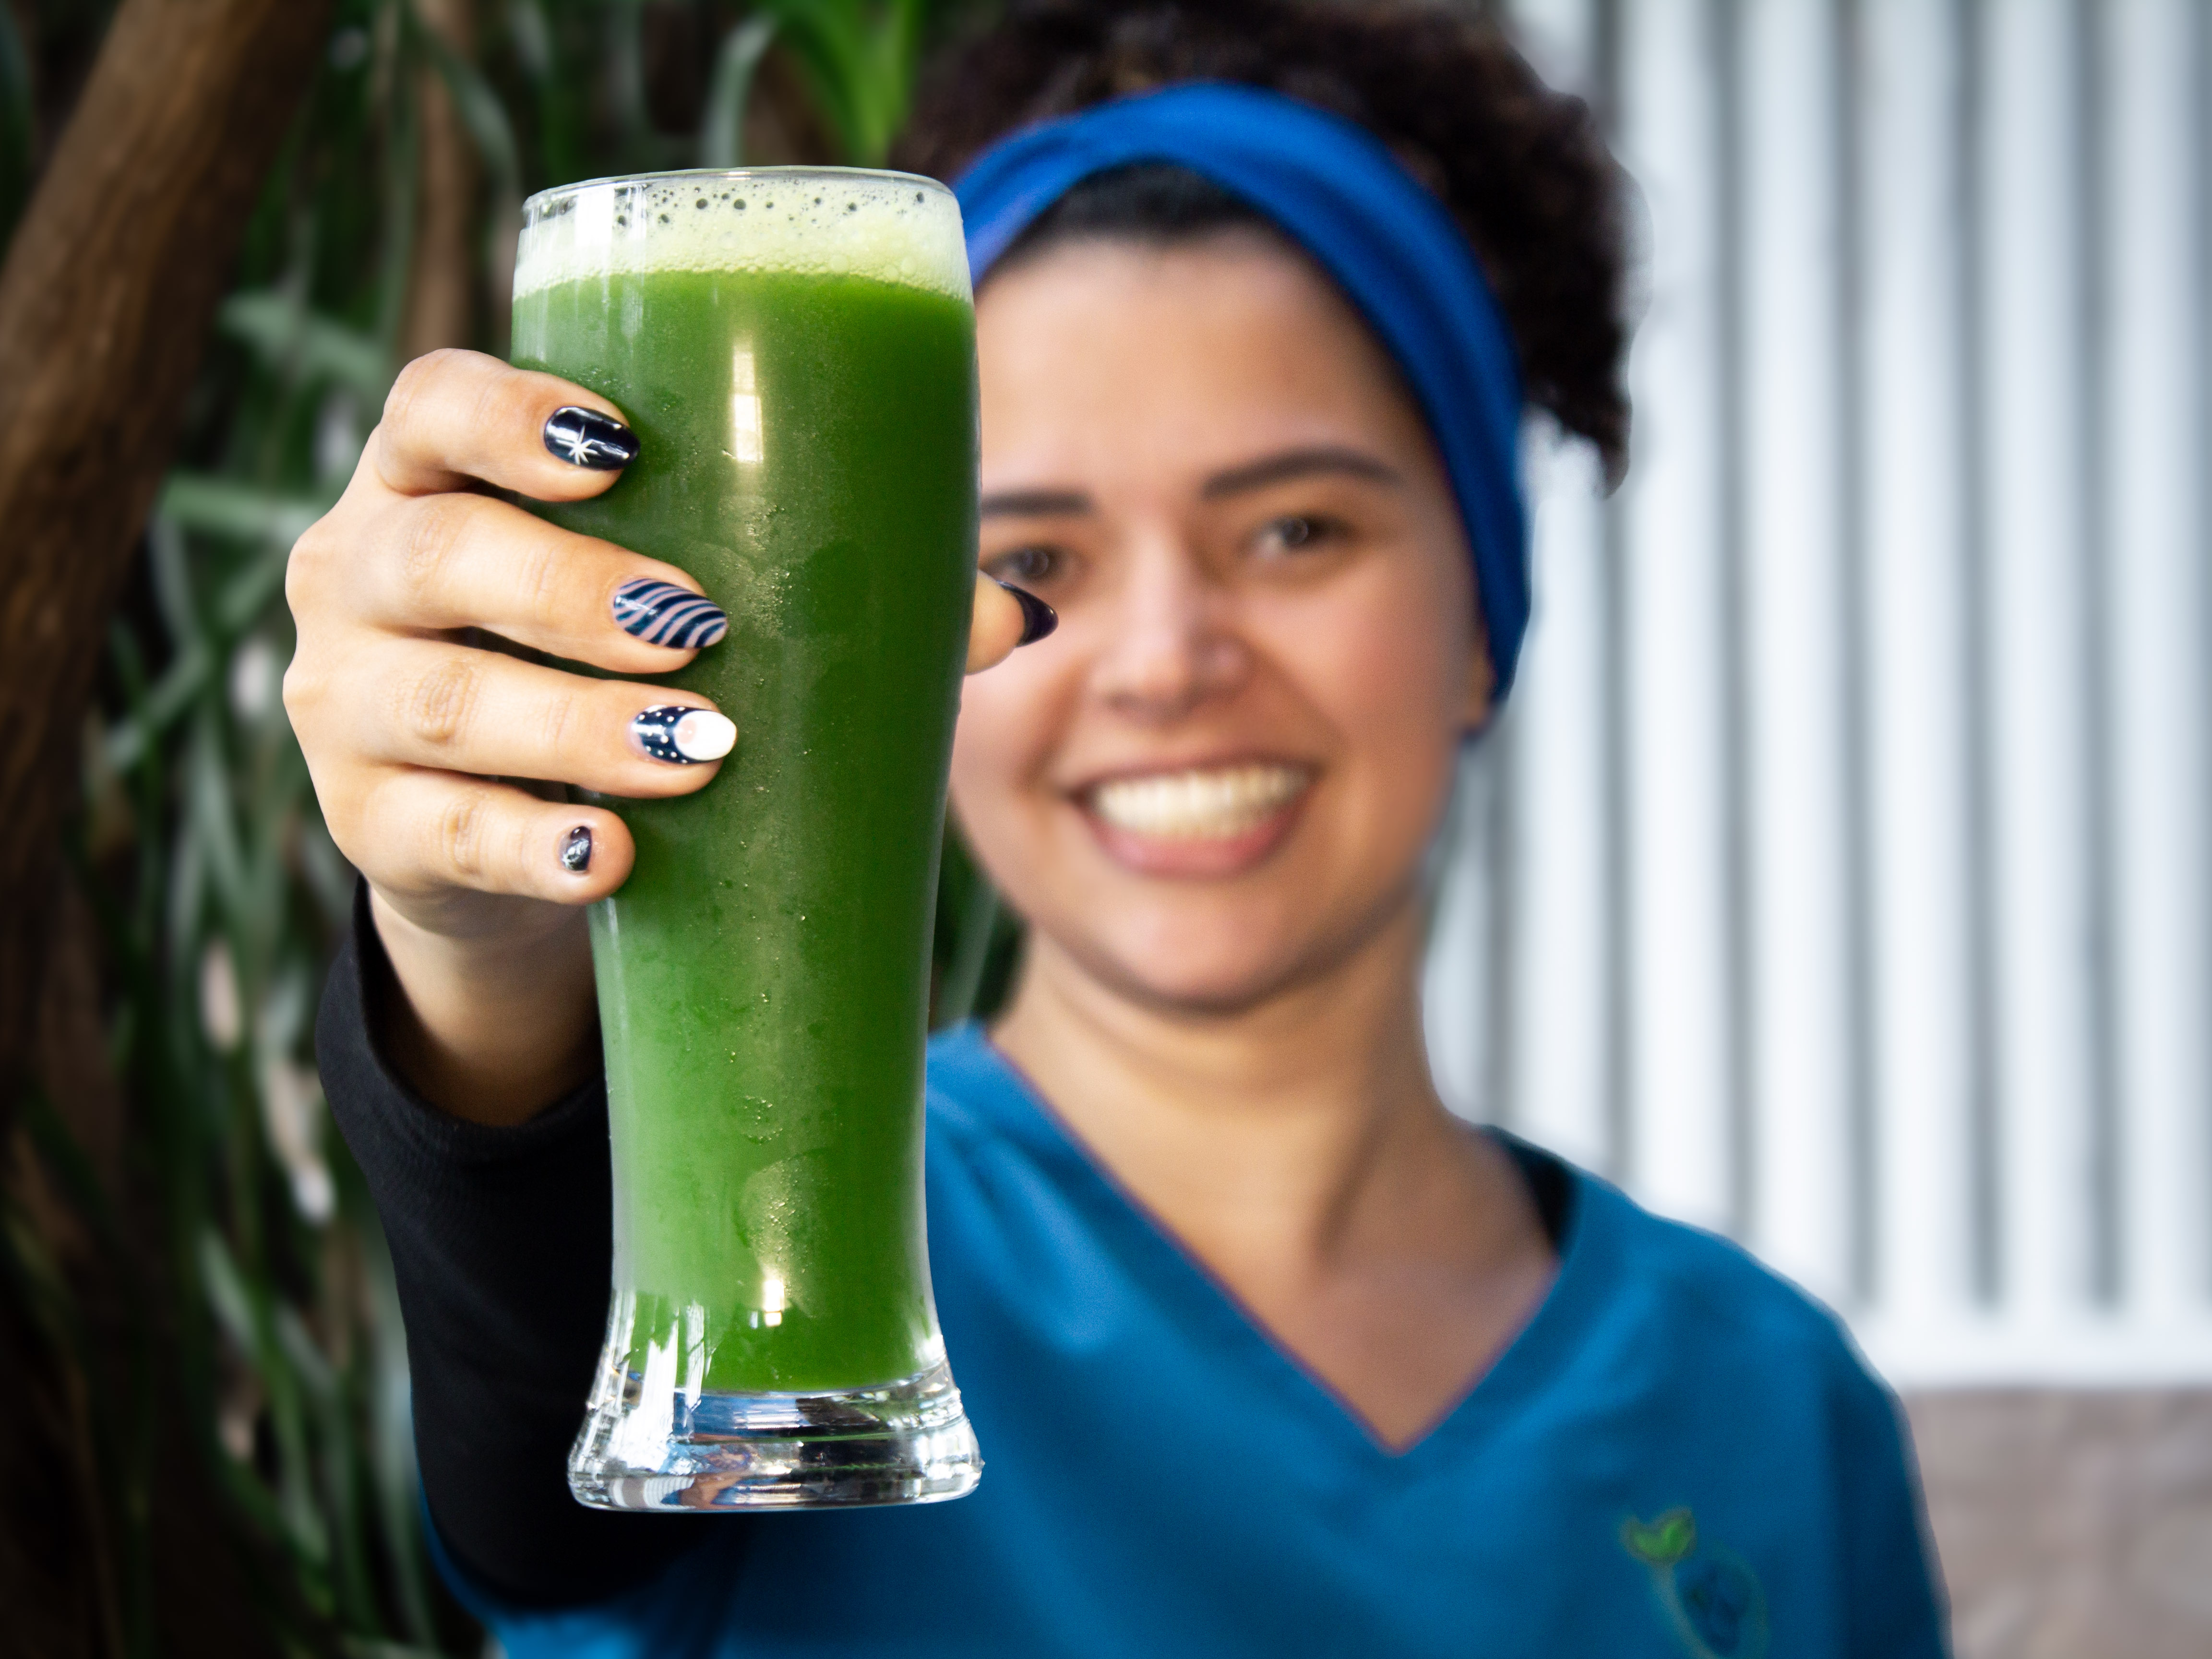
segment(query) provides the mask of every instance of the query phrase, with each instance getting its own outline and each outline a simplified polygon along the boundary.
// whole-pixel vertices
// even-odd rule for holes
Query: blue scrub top
[[[979,1490],[949,1504],[752,1517],[670,1516],[653,1524],[727,1528],[729,1540],[684,1555],[661,1579],[611,1604],[550,1614],[507,1610],[456,1582],[515,1659],[551,1656],[1024,1656],[1431,1655],[1627,1659],[1931,1659],[1946,1650],[1913,1473],[1893,1398],[1869,1376],[1831,1315],[1723,1240],[1650,1215],[1599,1179],[1575,1171],[1559,1271],[1548,1298],[1491,1371],[1429,1435],[1404,1453],[1388,1452],[1096,1166],[975,1026],[933,1042],[929,1061],[927,1191],[933,1275],[947,1349],[987,1462]]]

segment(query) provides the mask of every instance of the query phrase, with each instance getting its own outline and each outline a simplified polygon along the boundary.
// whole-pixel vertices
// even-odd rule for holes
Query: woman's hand
[[[580,907],[619,888],[635,857],[628,830],[611,811],[561,800],[558,784],[629,799],[687,795],[706,784],[738,735],[698,693],[544,667],[477,643],[473,630],[621,675],[665,675],[697,654],[626,632],[616,599],[640,581],[698,592],[688,573],[602,541],[562,531],[474,487],[483,484],[544,501],[578,501],[605,491],[635,453],[635,440],[610,403],[572,384],[475,354],[447,350],[415,361],[401,374],[343,497],[294,548],[286,584],[299,637],[284,697],[335,842],[365,878],[403,1005],[382,1011],[392,1055],[433,1101],[465,1117],[518,1121],[571,1086],[591,1060],[592,988]],[[979,578],[969,670],[1003,659],[1024,634],[1024,608],[998,585]],[[711,650],[719,613],[691,612],[691,637]]]

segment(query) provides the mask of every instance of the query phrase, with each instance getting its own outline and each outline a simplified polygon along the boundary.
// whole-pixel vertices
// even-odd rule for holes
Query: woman
[[[573,677],[473,649],[455,630],[478,626],[625,675],[689,659],[623,633],[608,604],[623,581],[690,578],[464,490],[472,479],[551,501],[595,494],[636,451],[617,410],[562,382],[450,354],[404,374],[346,498],[294,557],[300,647],[286,692],[333,830],[368,884],[319,1030],[325,1086],[386,1216],[410,1329],[426,1498],[452,1577],[521,1652],[1938,1654],[1943,1644],[1896,1413],[1826,1316],[1723,1243],[1656,1219],[1543,1153],[1457,1124],[1430,1082],[1418,1015],[1422,876],[1460,748],[1510,680],[1526,611],[1525,538],[1511,475],[1521,390],[1619,463],[1625,435],[1611,174],[1580,106],[1550,95],[1492,33],[1412,2],[1335,10],[1283,3],[1121,8],[1030,3],[945,67],[917,119],[913,165],[965,180],[982,384],[984,533],[979,586],[972,667],[958,731],[952,790],[962,827],[1030,935],[1004,1018],[939,1039],[930,1059],[929,1210],[940,1318],[990,1469],[978,1493],[952,1506],[668,1523],[577,1508],[562,1477],[607,1302],[609,1175],[582,904],[620,885],[630,854],[619,819],[488,781],[520,775],[642,796],[696,790],[714,768],[664,764],[623,735],[663,689]]]

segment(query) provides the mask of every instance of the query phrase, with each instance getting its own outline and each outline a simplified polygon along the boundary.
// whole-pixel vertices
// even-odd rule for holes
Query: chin
[[[1239,1014],[1263,1003],[1312,973],[1316,962],[1337,955],[1310,938],[1297,937],[1274,907],[1194,907],[1187,891],[1158,907],[1133,906],[1109,926],[1060,933],[1060,941],[1092,977],[1118,988],[1123,994],[1159,1009],[1206,1017]]]

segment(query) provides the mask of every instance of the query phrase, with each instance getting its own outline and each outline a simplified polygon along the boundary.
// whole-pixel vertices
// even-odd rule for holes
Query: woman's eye
[[[1278,556],[1312,550],[1340,537],[1344,528],[1338,521],[1316,515],[1292,514],[1274,519],[1261,527],[1255,539],[1255,550],[1265,556]]]
[[[994,555],[984,562],[985,572],[995,579],[1018,586],[1030,587],[1045,582],[1062,570],[1066,561],[1060,550],[1046,546],[1028,546]]]

